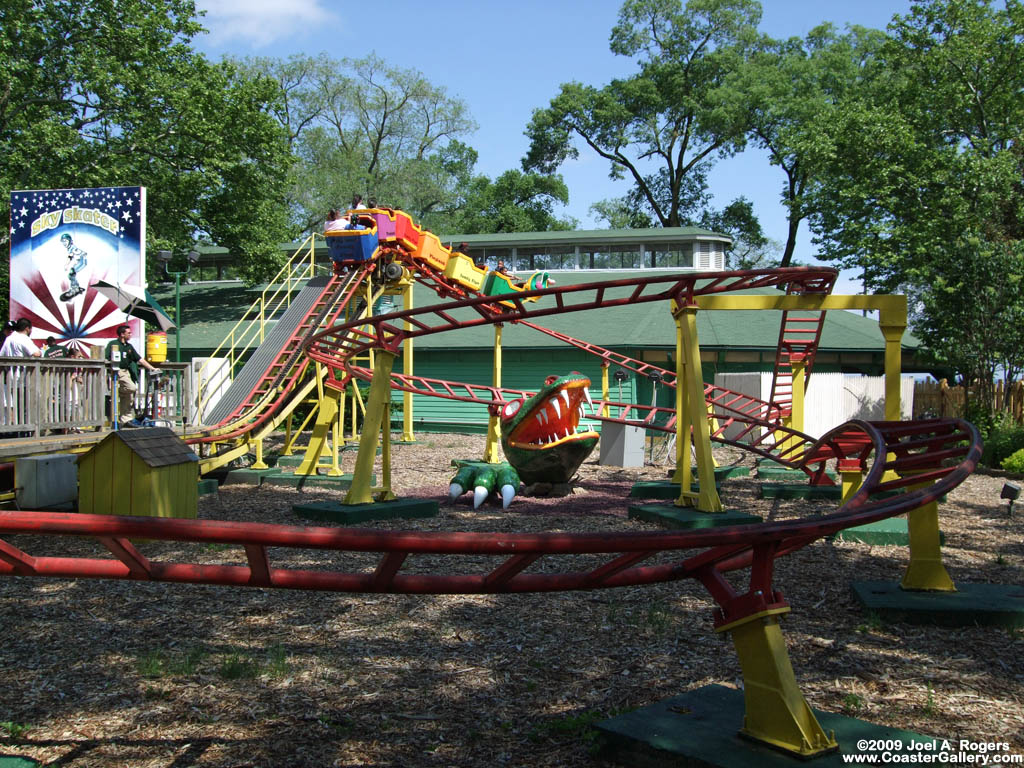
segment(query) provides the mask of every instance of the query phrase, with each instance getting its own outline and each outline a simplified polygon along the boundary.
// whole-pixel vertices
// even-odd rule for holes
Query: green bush
[[[1001,463],[1003,469],[1011,472],[1020,473],[1024,473],[1024,448],[1021,448],[1009,456],[1004,459]]]
[[[1015,423],[1011,418],[997,419],[988,432],[984,434],[984,446],[981,463],[990,467],[1000,467],[1003,460],[1024,448],[1024,425]]]

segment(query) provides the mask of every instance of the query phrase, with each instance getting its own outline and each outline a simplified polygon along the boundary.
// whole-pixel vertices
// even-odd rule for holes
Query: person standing
[[[105,358],[111,363],[117,379],[118,423],[123,426],[128,425],[135,420],[134,407],[134,397],[138,390],[139,367],[156,372],[157,368],[144,359],[130,343],[132,333],[129,325],[123,324],[116,328],[117,337],[106,346]]]
[[[23,376],[22,366],[12,366],[3,372],[1,385],[4,424],[28,424],[30,411],[29,404],[30,391]],[[41,357],[41,352],[30,338],[32,330],[31,322],[26,318],[21,318],[15,323],[14,328],[0,347],[0,357]],[[15,433],[16,437],[33,437],[34,431],[20,431]]]
[[[13,332],[9,334],[0,349],[0,356],[15,357],[40,357],[41,353],[35,343],[29,338],[32,331],[32,323],[26,318],[20,318],[15,325]]]

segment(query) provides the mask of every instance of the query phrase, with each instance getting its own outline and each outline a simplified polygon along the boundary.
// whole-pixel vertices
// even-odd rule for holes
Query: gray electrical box
[[[16,497],[19,508],[33,510],[64,505],[75,502],[78,496],[77,456],[70,454],[49,454],[16,459],[15,466]]]
[[[605,422],[601,428],[599,465],[616,466],[627,468],[644,467],[645,429],[634,426],[611,422]]]

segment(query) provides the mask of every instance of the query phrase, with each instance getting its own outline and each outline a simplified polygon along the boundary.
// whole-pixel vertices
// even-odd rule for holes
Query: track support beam
[[[761,612],[744,618],[716,630],[730,632],[741,664],[744,686],[745,714],[741,735],[806,759],[836,750],[838,746],[833,734],[824,732],[798,687],[778,621],[778,614],[789,611],[787,607]]]
[[[385,498],[375,499],[373,494],[372,477],[378,443],[382,427],[389,431],[391,383],[390,379],[393,365],[397,355],[389,350],[377,349],[374,358],[374,371],[364,417],[352,483],[345,499],[345,504],[365,504],[372,503],[376,500],[386,500],[394,498],[386,479],[390,477],[390,466],[385,466],[382,472],[386,484],[382,494]],[[389,464],[390,450],[382,457],[385,465]]]

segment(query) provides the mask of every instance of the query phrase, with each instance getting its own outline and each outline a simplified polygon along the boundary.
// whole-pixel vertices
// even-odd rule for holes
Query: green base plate
[[[633,485],[629,494],[630,498],[675,500],[679,497],[681,487],[680,483],[652,481],[643,481]],[[693,483],[691,489],[695,492],[699,491],[699,483]],[[716,489],[720,491],[720,485],[716,482]]]
[[[781,465],[771,464],[760,464],[757,469],[757,477],[763,479],[772,479],[783,480],[790,479],[799,481],[802,480],[806,482],[809,476],[805,472],[788,468]],[[835,481],[837,477],[833,470],[826,470],[826,475]]]
[[[981,625],[985,626],[1024,627],[1024,586],[993,584],[957,584],[957,592],[919,592],[902,590],[897,582],[866,581],[851,583],[855,597],[867,611],[873,612],[885,621],[953,627]]]
[[[806,484],[764,483],[760,486],[760,498],[771,499],[795,499],[818,500],[832,500],[839,501],[842,497],[842,488],[838,486],[811,486]]]
[[[835,534],[833,538],[838,540],[859,542],[874,545],[894,545],[905,546],[909,545],[908,523],[906,518],[900,517],[895,517],[884,520],[843,530]],[[940,531],[939,536],[941,545],[945,543],[945,535]]]
[[[903,743],[903,749],[886,749],[894,754],[919,755],[937,755],[942,753],[942,741],[907,731],[877,725],[841,715],[813,710],[825,733],[833,732],[840,750],[814,757],[810,762],[739,736],[738,732],[744,721],[744,692],[718,685],[709,685],[596,724],[598,754],[603,759],[627,766],[698,766],[702,768],[748,768],[752,766],[774,768],[805,766],[844,766],[843,754],[876,754],[881,765],[881,752],[873,753],[857,748],[858,741],[889,742],[895,740]],[[956,755],[957,745],[951,738],[949,755]],[[911,748],[912,742],[923,746]]]
[[[198,482],[198,492],[200,496],[205,495],[214,494],[218,492],[219,485],[216,479],[200,479]]]
[[[32,768],[41,764],[32,758],[9,755],[0,755],[0,768]]]
[[[398,499],[393,501],[365,504],[346,505],[336,502],[324,501],[305,504],[293,505],[293,510],[298,516],[309,519],[350,524],[389,519],[434,517],[438,515],[439,506],[437,501],[418,499]]]
[[[729,510],[719,513],[709,513],[691,508],[677,507],[672,504],[644,504],[629,506],[627,517],[653,523],[669,528],[678,529],[710,528],[744,524],[754,524],[763,522],[761,517]]]

